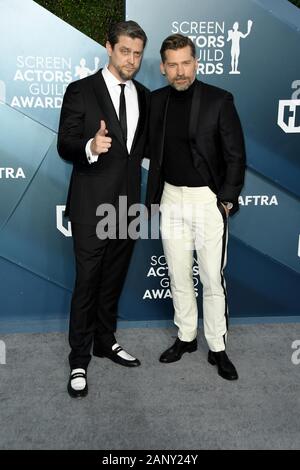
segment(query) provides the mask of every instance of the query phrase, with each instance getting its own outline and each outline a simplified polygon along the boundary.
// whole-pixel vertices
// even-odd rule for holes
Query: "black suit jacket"
[[[139,119],[130,155],[128,153],[119,122],[119,121],[100,69],[96,74],[72,83],[67,88],[64,98],[61,113],[58,136],[58,152],[63,159],[73,162],[73,170],[69,188],[65,215],[69,215],[71,222],[87,224],[95,224],[99,220],[96,216],[97,206],[103,203],[117,204],[119,195],[127,195],[129,204],[140,202],[140,174],[146,136],[147,120],[150,96],[150,92],[142,85],[134,80],[138,95],[139,111]],[[108,152],[99,156],[97,163],[89,164],[86,156],[85,147],[89,139],[93,138],[99,129],[101,120],[105,120],[108,136],[112,138],[112,146]]]
[[[189,140],[195,171],[199,171],[204,179],[211,182],[207,183],[215,193],[220,201],[232,202],[234,206],[230,212],[232,214],[238,210],[238,197],[243,186],[245,169],[245,151],[243,134],[239,118],[233,102],[233,97],[229,92],[196,80],[193,96],[189,126]],[[150,162],[146,200],[146,205],[150,208],[150,204],[159,204],[163,190],[164,178],[162,167],[167,110],[171,88],[168,86],[151,93],[151,101],[149,123],[149,138],[148,155]],[[180,116],[177,117],[180,123]]]

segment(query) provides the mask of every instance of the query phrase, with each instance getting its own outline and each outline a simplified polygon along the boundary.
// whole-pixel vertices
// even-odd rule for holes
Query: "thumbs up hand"
[[[111,138],[106,136],[108,132],[105,121],[101,119],[100,123],[100,127],[96,134],[95,135],[91,143],[91,149],[92,153],[96,155],[96,154],[107,153],[109,150],[111,146],[112,140]]]

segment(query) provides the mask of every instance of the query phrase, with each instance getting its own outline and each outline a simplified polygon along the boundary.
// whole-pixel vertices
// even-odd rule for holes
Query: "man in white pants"
[[[148,208],[153,204],[160,204],[161,218],[161,233],[165,255],[168,264],[178,337],[173,345],[161,355],[160,362],[167,363],[178,361],[185,352],[194,352],[197,348],[197,332],[198,314],[192,274],[194,250],[197,254],[200,278],[203,286],[203,304],[204,332],[209,347],[208,360],[210,364],[217,365],[219,375],[228,380],[237,380],[237,371],[225,352],[228,326],[228,312],[226,288],[223,272],[226,262],[228,226],[228,216],[238,210],[238,197],[243,186],[245,169],[245,154],[243,134],[238,115],[235,108],[232,95],[226,91],[196,80],[197,63],[194,44],[190,39],[179,34],[175,34],[165,39],[161,48],[161,71],[167,78],[169,85],[152,93],[149,132],[149,146],[150,166],[146,202]]]

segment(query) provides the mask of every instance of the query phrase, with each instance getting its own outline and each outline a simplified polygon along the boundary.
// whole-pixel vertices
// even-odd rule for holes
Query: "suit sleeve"
[[[226,93],[220,110],[219,125],[223,155],[226,168],[224,182],[217,195],[219,200],[232,202],[236,205],[240,193],[244,183],[245,167],[246,162],[244,138],[242,129],[238,114],[234,105],[233,97],[230,93]]]
[[[76,163],[87,166],[88,164],[85,147],[89,139],[84,138],[84,123],[85,109],[82,95],[76,82],[74,82],[68,86],[64,96],[61,112],[58,135],[58,144],[57,146],[59,155],[64,159]]]

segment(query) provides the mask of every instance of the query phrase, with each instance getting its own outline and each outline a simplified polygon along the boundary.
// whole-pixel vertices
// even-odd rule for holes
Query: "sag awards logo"
[[[76,79],[84,78],[98,70],[100,62],[99,58],[95,56],[94,63],[94,67],[90,69],[87,65],[85,59],[81,58],[78,65],[73,66],[71,58],[60,57],[26,56],[17,56],[16,61],[16,69],[13,76],[13,81],[17,84],[23,85],[21,94],[15,94],[10,101],[11,106],[17,108],[51,108],[55,109],[61,107],[64,93],[69,83]],[[2,81],[0,84],[0,97],[7,95],[7,90],[5,90],[5,85]]]
[[[164,255],[159,256],[153,255],[150,259],[150,265],[146,276],[150,279],[157,278],[159,282],[159,287],[152,289],[146,289],[143,296],[143,300],[146,299],[151,300],[172,298],[170,286],[170,282],[168,274],[168,268],[166,260]],[[199,270],[196,259],[194,259],[193,274],[193,278],[195,293],[196,297],[198,297],[198,289],[197,287],[199,283]]]
[[[296,80],[292,82],[291,88],[294,90],[289,100],[279,100],[278,112],[277,123],[282,130],[286,133],[300,133],[300,80]]]
[[[228,42],[231,46],[230,50],[231,58],[231,70],[228,71],[229,74],[240,74],[239,63],[242,41],[250,35],[252,29],[253,21],[249,19],[243,33],[243,26],[236,21],[232,26],[226,27],[225,22],[211,21],[186,21],[180,22],[176,21],[172,22],[172,33],[180,33],[184,35],[188,35],[195,44],[197,49],[198,69],[198,73],[205,75],[215,74],[220,75],[224,73],[224,62],[225,56],[224,49]]]

